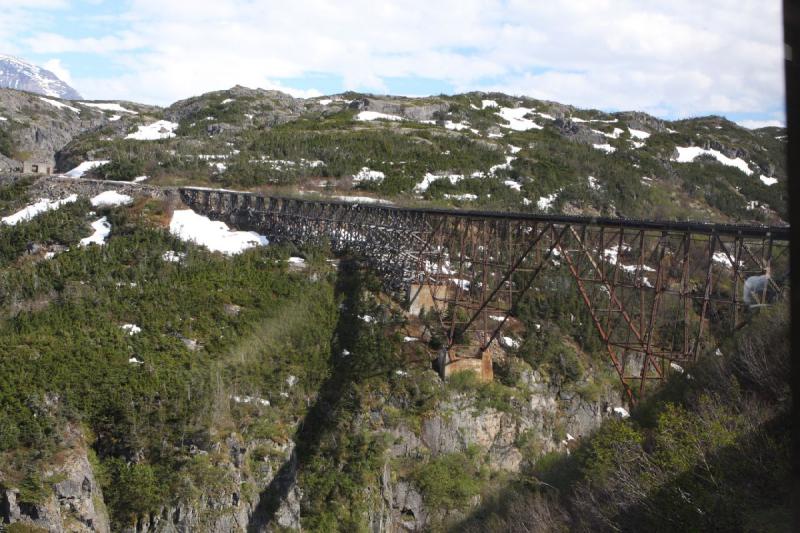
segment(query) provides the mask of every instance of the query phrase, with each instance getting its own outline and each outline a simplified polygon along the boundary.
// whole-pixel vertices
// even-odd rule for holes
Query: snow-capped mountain
[[[82,99],[81,95],[51,72],[47,70],[14,57],[0,54],[0,88],[8,88],[22,90],[59,98],[77,100]]]

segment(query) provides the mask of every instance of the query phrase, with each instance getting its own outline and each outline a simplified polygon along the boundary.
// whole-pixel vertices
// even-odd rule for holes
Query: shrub
[[[478,463],[478,448],[470,447],[464,452],[458,452],[442,454],[419,466],[412,473],[412,478],[425,497],[426,505],[430,508],[458,509],[466,507],[473,496],[479,494],[485,474]]]

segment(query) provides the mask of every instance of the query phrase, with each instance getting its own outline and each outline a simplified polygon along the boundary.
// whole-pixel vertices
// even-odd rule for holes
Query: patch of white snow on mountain
[[[137,131],[126,136],[125,139],[144,140],[157,140],[175,137],[175,130],[178,128],[179,124],[165,120],[161,120],[149,125],[139,125]]]
[[[512,162],[517,158],[513,156],[506,156],[506,162],[502,164],[494,165],[489,168],[489,174],[495,174],[499,170],[510,170]],[[484,172],[475,172],[471,177],[484,177]]]
[[[417,184],[414,188],[414,192],[423,192],[427,190],[431,183],[438,180],[443,179],[448,179],[453,185],[464,178],[464,176],[459,174],[441,175],[437,175],[430,173],[426,173],[421,182]]]
[[[517,131],[526,131],[532,129],[543,129],[543,126],[541,126],[530,119],[524,118],[524,116],[534,111],[533,109],[523,107],[513,108],[509,108],[503,107],[495,114],[509,122],[509,125],[501,125],[501,127],[505,127]]]
[[[131,181],[134,183],[140,183],[150,178],[147,176],[138,176],[140,177],[136,177]]]
[[[321,99],[317,102],[321,105],[326,106],[332,103],[334,101],[331,99],[327,98],[325,99]]]
[[[503,183],[507,186],[514,190],[519,191],[521,190],[521,184],[513,180],[505,180]]]
[[[126,205],[133,201],[132,197],[113,190],[107,190],[93,197],[90,201],[93,206],[98,207]]]
[[[588,176],[587,180],[589,188],[593,190],[599,190],[600,186],[599,182],[596,178],[592,176]]]
[[[606,152],[606,153],[610,154],[616,151],[616,148],[607,143],[603,143],[605,144],[592,144],[592,146],[596,149]]]
[[[546,196],[540,197],[537,201],[537,205],[538,209],[545,211],[551,209],[555,200],[557,199],[558,193],[553,193]]]
[[[632,137],[637,139],[644,140],[650,137],[652,135],[646,131],[634,129],[629,127],[628,129],[631,136]]]
[[[234,102],[235,100],[231,98],[228,98],[224,100],[220,103],[223,105]]]
[[[761,174],[760,179],[766,186],[771,186],[777,183],[778,181],[777,179],[773,177],[769,177],[762,175]]]
[[[81,106],[82,105],[95,108],[100,109],[104,111],[110,111],[122,113],[126,113],[135,115],[139,114],[137,112],[123,107],[117,103],[99,103],[81,102]]]
[[[464,201],[473,201],[478,199],[477,195],[469,193],[462,194],[444,194],[445,199],[452,199]]]
[[[97,160],[95,161],[87,161],[80,164],[76,167],[69,171],[65,174],[67,177],[78,178],[82,177],[86,172],[93,169],[104,165],[109,163],[111,161],[105,160]]]
[[[367,167],[362,167],[360,171],[357,173],[352,178],[354,182],[359,183],[365,181],[379,181],[384,179],[385,175],[382,171],[372,170]]]
[[[112,227],[105,216],[90,224],[95,232],[88,237],[81,239],[79,244],[82,246],[86,246],[90,244],[104,245],[110,233]]]
[[[514,349],[519,347],[520,343],[511,337],[507,336],[501,336],[500,339],[501,343],[504,347]]]
[[[344,196],[340,195],[338,196],[333,196],[334,199],[347,202],[358,203],[378,204],[389,205],[393,205],[393,203],[387,200],[376,198],[364,196]]]
[[[716,159],[721,163],[725,165],[737,168],[749,176],[753,174],[753,172],[745,161],[740,158],[730,158],[726,156],[719,151],[712,149],[706,149],[695,146],[677,147],[678,157],[674,160],[678,162],[692,162],[697,157],[704,154],[710,155]]]
[[[356,116],[356,120],[363,121],[372,121],[382,119],[380,120],[401,121],[405,119],[397,115],[386,114],[373,111],[362,111]]]
[[[499,106],[496,101],[486,99],[481,101],[481,107],[482,109],[486,109],[487,107],[498,108],[499,108]]]
[[[218,221],[213,221],[206,217],[198,214],[190,209],[174,211],[170,224],[170,233],[183,240],[207,247],[210,251],[218,251],[228,255],[238,254],[247,249],[257,246],[263,246],[269,243],[268,239],[264,236],[252,231],[233,231],[225,223]]]
[[[713,262],[718,263],[728,268],[733,268],[733,262],[727,253],[721,251],[719,252],[715,252],[712,257]],[[739,261],[740,266],[744,265],[743,261]]]
[[[514,154],[518,153],[521,149],[521,147],[519,147],[512,145],[508,145],[509,151],[513,154]]]
[[[57,108],[62,109],[68,109],[76,113],[80,113],[80,110],[76,108],[63,103],[58,101],[43,97],[39,97],[39,99]]]
[[[77,201],[77,195],[73,194],[61,200],[57,200],[53,201],[48,199],[41,199],[35,203],[31,204],[11,215],[0,219],[1,223],[9,225],[15,225],[20,222],[27,221],[44,212],[57,209],[63,205]]]
[[[7,121],[8,119],[6,117],[2,116],[0,116],[0,121]]]
[[[604,132],[599,130],[592,129],[591,131],[598,134],[602,135],[608,138],[615,139],[619,138],[619,136],[625,131],[623,130],[615,127],[611,133]]]
[[[162,255],[162,260],[169,262],[179,262],[185,258],[186,254],[182,252],[176,252],[173,250],[166,250]]]
[[[576,123],[593,123],[591,122],[600,123],[616,123],[619,121],[616,119],[584,119],[577,117],[569,117],[569,120]]]
[[[130,335],[133,335],[142,331],[140,327],[134,324],[124,324],[120,327]]]

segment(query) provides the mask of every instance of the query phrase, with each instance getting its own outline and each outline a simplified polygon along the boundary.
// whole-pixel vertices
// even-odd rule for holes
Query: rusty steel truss
[[[259,231],[275,242],[290,242],[300,246],[328,242],[335,252],[356,254],[380,275],[390,290],[406,292],[410,302],[424,294],[447,342],[446,353],[449,360],[481,356],[495,342],[521,299],[553,272],[569,272],[631,403],[644,394],[648,381],[662,380],[683,363],[695,361],[709,341],[712,328],[719,334],[739,328],[750,309],[779,299],[787,282],[789,228],[529,214],[408,208],[371,204],[261,196],[252,193],[186,188],[180,190],[183,201],[198,212],[241,228]]]

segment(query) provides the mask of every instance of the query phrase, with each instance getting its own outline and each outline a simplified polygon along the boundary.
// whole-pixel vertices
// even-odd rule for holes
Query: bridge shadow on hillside
[[[336,430],[341,415],[349,407],[357,407],[351,386],[358,381],[386,373],[387,368],[376,368],[358,357],[356,345],[365,323],[359,316],[359,299],[364,287],[362,274],[355,260],[341,259],[335,288],[336,300],[343,297],[336,328],[331,339],[330,375],[320,388],[316,400],[300,423],[294,437],[295,449],[291,456],[282,466],[267,487],[261,492],[259,501],[247,525],[247,531],[252,533],[266,531],[272,525],[281,504],[285,500],[296,481],[298,474],[319,451],[325,436]]]

